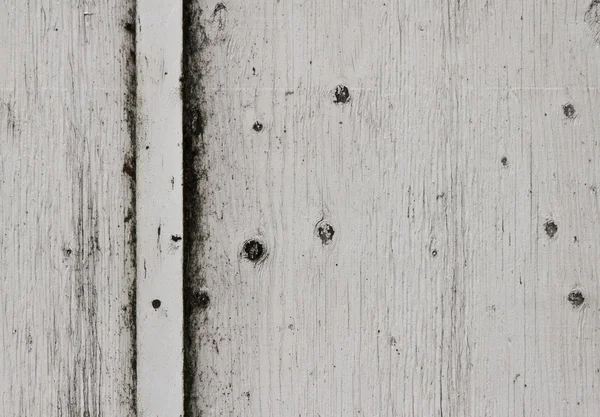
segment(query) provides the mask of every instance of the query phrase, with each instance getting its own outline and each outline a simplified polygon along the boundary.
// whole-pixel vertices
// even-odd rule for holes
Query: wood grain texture
[[[134,1],[108,0],[104,1],[4,0],[0,8],[0,279],[0,415],[4,417],[43,416],[135,416],[135,228],[135,210],[132,190],[135,173],[133,102],[135,92]]]
[[[182,183],[182,114],[180,84],[182,40],[182,0],[147,0],[137,5],[136,61],[137,65],[137,163],[136,167],[137,243],[137,356],[138,382],[137,387],[138,417],[181,417],[183,412],[183,380],[182,376],[183,356],[182,338],[183,316],[182,283],[183,214]]]
[[[545,2],[509,1],[289,1],[197,0],[186,2],[188,20],[184,75],[189,93],[184,97],[187,183],[186,318],[186,410],[188,416],[524,416],[596,416],[600,414],[599,220],[600,152],[598,145],[600,94],[600,2],[556,0]],[[247,239],[260,240],[266,253],[254,263],[244,251]],[[335,234],[323,233],[316,224],[323,220],[331,224]]]

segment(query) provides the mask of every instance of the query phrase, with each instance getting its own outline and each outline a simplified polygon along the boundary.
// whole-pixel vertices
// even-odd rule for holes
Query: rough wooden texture
[[[187,201],[186,302],[186,407],[188,416],[395,416],[600,416],[599,216],[600,152],[598,147],[600,96],[600,1],[572,1],[346,1],[199,0],[187,2],[186,97]],[[249,238],[262,241],[264,254],[256,243],[243,244]]]
[[[4,0],[0,8],[0,384],[0,415],[4,417],[65,416],[135,416],[135,367],[134,208],[132,187],[135,171],[132,137],[134,133],[133,108],[135,89],[134,11],[130,0],[108,0],[104,1]]]
[[[146,0],[138,4],[136,45],[137,59],[137,150],[136,202],[137,206],[137,313],[138,417],[180,417],[183,412],[183,380],[182,376],[183,354],[182,255],[183,251],[182,164],[182,115],[180,85],[182,41],[182,0]]]

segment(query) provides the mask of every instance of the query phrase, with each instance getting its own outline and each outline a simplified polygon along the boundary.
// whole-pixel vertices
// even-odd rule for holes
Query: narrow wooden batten
[[[179,90],[181,69],[182,33],[182,2],[178,0],[145,0],[137,4],[136,35],[137,95],[136,124],[137,144],[136,167],[137,189],[136,193],[137,223],[137,403],[138,417],[179,417],[183,412],[182,365],[182,248],[183,244],[182,211],[182,108]]]

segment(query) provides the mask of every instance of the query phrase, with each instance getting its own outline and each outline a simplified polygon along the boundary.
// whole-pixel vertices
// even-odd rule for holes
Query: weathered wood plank
[[[131,0],[82,1],[26,0],[4,0],[0,9],[0,241],[0,415],[4,417],[43,416],[135,416],[135,208],[133,203],[134,159],[135,48],[133,31],[135,11]]]
[[[138,343],[138,417],[180,417],[183,412],[183,346],[182,254],[183,237],[182,166],[182,113],[180,87],[182,36],[182,1],[149,0],[138,4],[137,56],[138,68],[137,144],[137,233]]]
[[[600,2],[555,0],[548,2],[321,1],[315,2],[193,0],[185,2],[184,101],[186,168],[186,409],[188,416],[339,416],[594,416],[600,414],[600,356],[598,261],[600,256],[597,188],[600,180],[598,157],[600,54]]]

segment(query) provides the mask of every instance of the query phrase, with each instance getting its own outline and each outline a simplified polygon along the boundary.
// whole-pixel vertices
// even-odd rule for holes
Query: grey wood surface
[[[600,4],[599,0],[507,1],[353,1],[193,0],[184,4],[184,113],[185,189],[186,407],[189,416],[473,416],[600,416],[599,233],[600,133]]]
[[[136,182],[136,212],[137,306],[136,337],[137,387],[136,394],[138,417],[181,417],[183,413],[183,315],[182,266],[183,244],[182,147],[182,101],[181,96],[182,0],[146,0],[137,4],[136,37],[137,89],[136,124],[137,147]]]
[[[135,136],[135,10],[130,0],[81,1],[28,0],[2,0],[0,7],[0,417],[109,416],[135,416],[135,213],[134,200],[135,154],[133,145]]]

